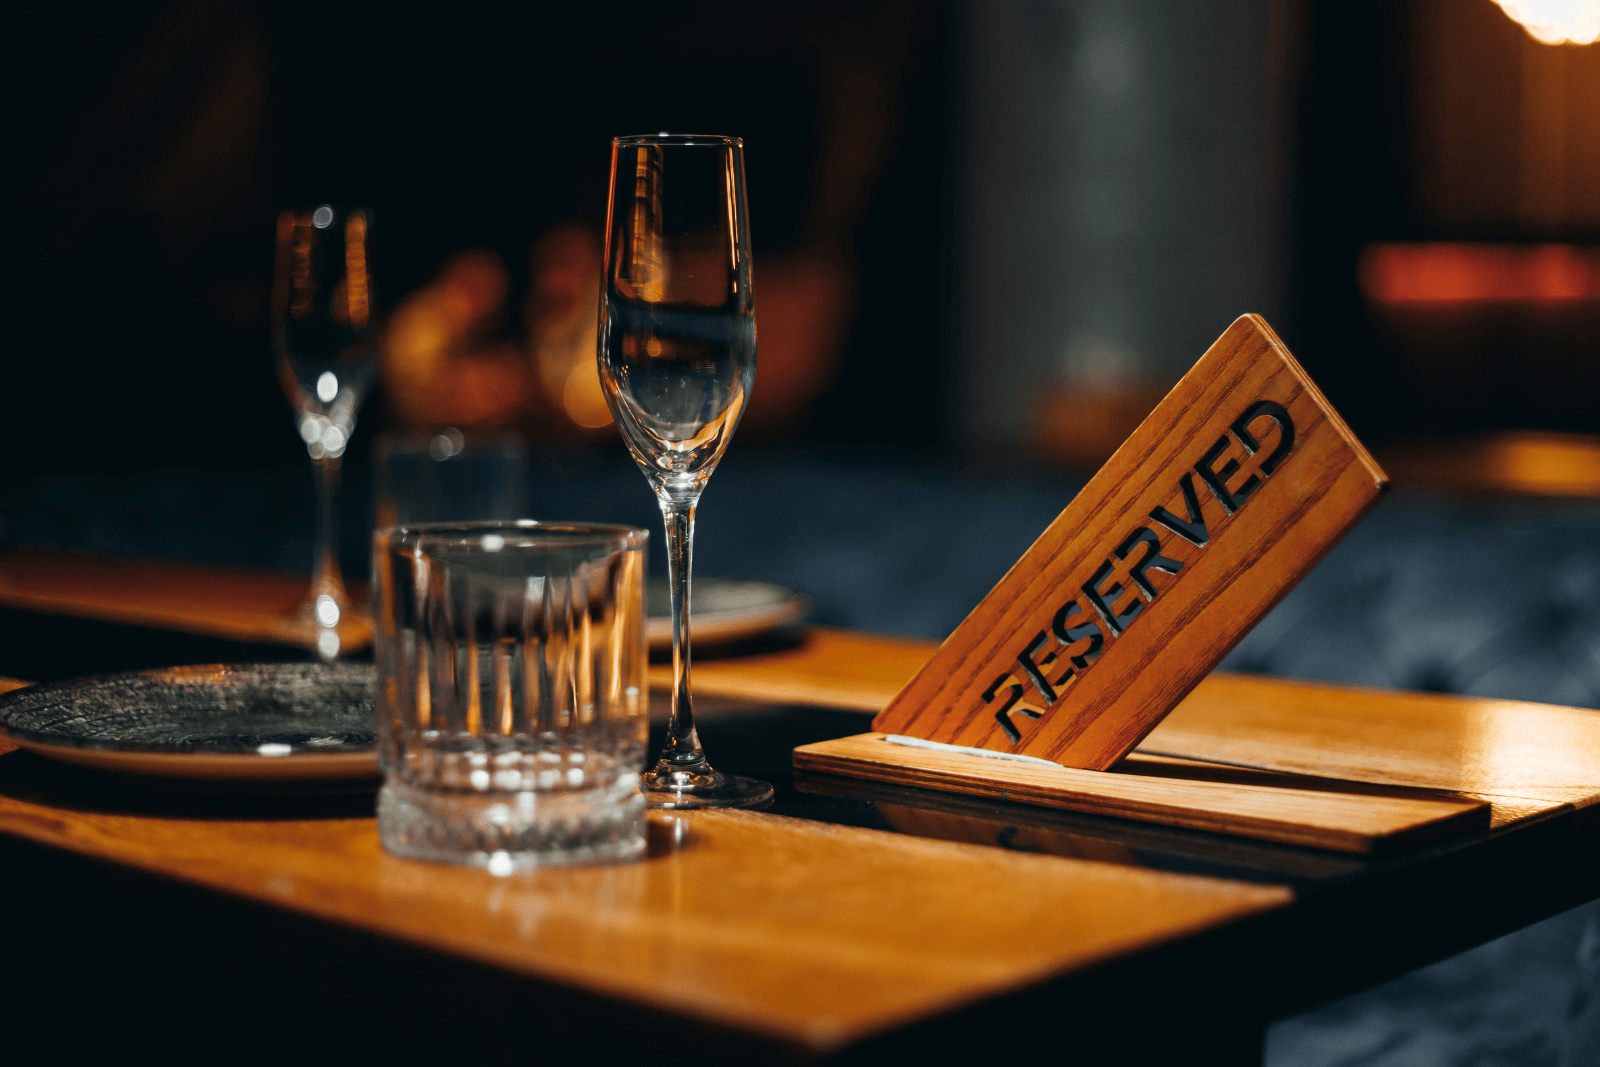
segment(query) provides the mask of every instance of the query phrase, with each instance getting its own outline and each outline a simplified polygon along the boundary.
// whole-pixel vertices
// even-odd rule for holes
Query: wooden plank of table
[[[694,693],[878,712],[926,662],[937,644],[922,640],[815,627],[809,628],[797,644],[773,651],[718,659],[696,660],[692,666],[692,685]],[[672,683],[671,665],[659,664],[650,667],[651,685],[668,689]]]
[[[1313,776],[1177,757],[1157,755],[1137,750],[1118,765],[1117,769],[1134,768],[1145,775],[1168,775],[1185,779],[1276,786],[1294,789],[1310,789],[1334,792],[1353,792],[1371,795],[1411,795],[1417,787],[1397,786],[1322,776]],[[1489,829],[1495,829],[1571,807],[1560,801],[1427,789],[1427,794],[1481,802],[1490,806]]]
[[[1481,801],[1417,790],[1320,788],[1316,779],[1302,777],[1293,785],[1240,781],[1237,776],[1208,776],[1204,770],[1160,765],[1149,767],[1140,759],[1123,760],[1112,773],[997,759],[888,743],[882,733],[870,732],[796,748],[794,765],[803,770],[870,778],[898,785],[941,790],[1356,854],[1386,854],[1489,825],[1489,805]]]
[[[1287,683],[1218,672],[1207,678],[1139,750],[1303,774],[1453,791],[1492,801],[1494,826],[1549,813],[1567,802],[1588,803],[1600,795],[1591,757],[1597,750],[1592,713],[1525,703],[1422,694],[1395,694],[1308,683]],[[248,639],[266,637],[305,588],[298,578],[184,564],[104,559],[77,553],[11,548],[0,550],[0,605]],[[709,695],[806,703],[878,712],[937,649],[934,642],[817,628],[792,648],[695,664],[695,690]],[[1495,747],[1492,760],[1484,757],[1491,734],[1516,743]],[[657,685],[670,681],[670,667],[656,666],[650,676]],[[1348,724],[1360,720],[1341,737],[1316,724]]]
[[[1494,822],[1544,813],[1563,803],[1590,803],[1600,796],[1600,745],[1595,713],[1520,702],[1429,694],[1402,694],[1216,672],[1202,682],[1138,750],[1322,777],[1451,791],[1488,797],[1495,805]],[[0,605],[248,640],[271,639],[272,629],[305,591],[302,579],[282,575],[176,563],[106,559],[82,554],[12,547],[0,550]],[[696,662],[693,677],[695,692],[880,712],[936,650],[937,642],[813,628],[793,647],[760,654]],[[651,667],[652,684],[670,683],[670,666]]]
[[[1328,778],[1448,791],[1491,799],[1496,822],[1546,813],[1565,803],[1585,805],[1600,799],[1600,713],[1516,701],[1373,690],[1214,672],[1147,739],[1137,751]],[[250,640],[266,639],[306,589],[299,577],[188,564],[108,559],[77,553],[11,547],[0,550],[0,605]],[[813,628],[794,646],[760,654],[696,662],[693,679],[696,692],[729,697],[805,703],[875,712],[881,711],[936,650],[937,642]],[[651,667],[652,684],[670,683],[670,667]]]
[[[160,873],[519,972],[715,1023],[745,1028],[812,1049],[825,1049],[980,998],[1288,904],[1288,889],[1153,872],[743,812],[651,813],[649,857],[633,864],[550,869],[508,878],[392,857],[380,850],[373,818],[282,819],[154,818],[79,803],[77,811],[27,798],[21,789],[0,788],[0,831]],[[0,785],[10,761],[36,758],[20,752],[0,758]]]
[[[1206,680],[1142,744],[1139,751],[1290,773],[1586,807],[1600,799],[1600,711],[1518,701],[1367,689],[1218,672]]]
[[[0,694],[28,686],[32,683],[18,679],[0,676]],[[17,748],[18,746],[0,737],[0,756]]]
[[[1142,756],[1156,755],[1327,779],[1427,789],[1483,797],[1497,805],[1496,821],[1546,812],[1566,803],[1588,804],[1600,799],[1600,712],[1500,699],[1381,690],[1218,671],[1207,677],[1135,751]],[[695,692],[879,711],[936,648],[937,642],[815,629],[796,647],[735,659],[694,664]],[[670,667],[652,667],[652,683],[670,682]]]
[[[168,561],[127,559],[24,547],[0,548],[0,607],[222,637],[240,641],[300,644],[290,617],[308,590],[309,579],[276,573]],[[357,613],[348,613],[337,628],[346,651],[362,649],[371,641],[371,621]],[[346,586],[357,601],[365,598],[365,583],[351,582]]]
[[[1246,955],[1284,939],[1216,941],[1257,925],[1233,919],[1286,916],[1284,888],[1187,879],[974,846],[927,842],[766,816],[721,813],[655,818],[650,860],[629,867],[552,871],[500,881],[475,872],[415,864],[381,854],[371,819],[185,818],[120,811],[75,794],[59,797],[15,787],[15,768],[33,765],[48,784],[62,779],[26,752],[0,756],[0,832],[119,863],[560,983],[823,1048],[907,1019],[942,1013],[998,990],[1023,988],[1050,976],[1160,944],[1228,945]],[[1295,949],[1347,976],[1320,996],[1336,995],[1592,896],[1587,867],[1549,857],[1586,855],[1595,821],[1577,807],[1597,794],[1583,781],[1557,778],[1574,803],[1497,794],[1491,798],[1565,818],[1528,818],[1528,830],[1488,836],[1457,862],[1452,852],[1375,912],[1369,892],[1349,914],[1318,911],[1295,928]],[[1322,728],[1334,742],[1319,756],[1316,730],[1291,754],[1317,776],[1379,774],[1426,786],[1450,777],[1444,749],[1476,736],[1483,764],[1531,705],[1440,696],[1382,736],[1385,694],[1220,674],[1200,684],[1191,702],[1216,687],[1215,698],[1168,747],[1204,750],[1245,741],[1247,757],[1298,716],[1340,719],[1353,706],[1371,746],[1394,746],[1397,764],[1371,767],[1336,724]],[[727,696],[751,695],[745,684],[789,700],[802,699],[812,680],[834,706],[866,708],[897,688],[919,643],[861,638],[834,631],[792,649],[704,671]],[[1446,893],[1443,887],[1487,865],[1568,877],[1559,894],[1542,888],[1512,909]],[[1377,949],[1440,913],[1433,932],[1372,964]],[[1586,714],[1560,717],[1570,743],[1590,744]],[[681,959],[693,981],[661,982],[663,961]],[[1536,759],[1528,777],[1501,779],[1524,792],[1539,792]],[[1273,973],[1305,975],[1285,959],[1266,968]],[[682,825],[689,849],[667,849]],[[1196,941],[1184,934],[1209,925],[1218,932]],[[1110,844],[1094,859],[1118,860]],[[845,664],[830,684],[830,662]]]

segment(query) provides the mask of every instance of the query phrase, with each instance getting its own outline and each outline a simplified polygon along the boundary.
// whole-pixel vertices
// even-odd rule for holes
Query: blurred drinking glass
[[[729,137],[662,134],[614,139],[598,347],[600,377],[610,410],[634,459],[655,491],[664,520],[671,596],[674,677],[668,733],[663,755],[642,783],[651,806],[664,808],[745,807],[767,803],[774,794],[769,783],[716,772],[706,759],[695,729],[691,705],[689,607],[695,509],[706,483],[725,450],[748,401],[756,368],[756,334],[741,140]]]
[[[354,428],[357,412],[376,374],[378,315],[370,269],[371,215],[366,209],[342,209],[326,204],[309,209],[284,211],[278,219],[273,318],[273,343],[280,381],[295,412],[298,430],[314,465],[318,509],[313,576],[307,596],[285,624],[285,635],[313,647],[323,660],[334,660],[355,631],[364,631],[368,621],[353,611],[340,574],[337,546],[336,502],[341,460]]]
[[[374,441],[375,528],[430,522],[470,522],[526,518],[527,450],[525,439],[515,433],[465,434],[454,427],[433,434],[382,434]]]

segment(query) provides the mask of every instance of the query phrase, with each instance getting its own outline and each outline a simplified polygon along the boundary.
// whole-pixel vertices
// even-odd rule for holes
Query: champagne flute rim
[[[662,132],[654,134],[625,135],[613,138],[613,145],[620,148],[648,145],[683,146],[742,147],[742,138],[715,134],[674,134]]]

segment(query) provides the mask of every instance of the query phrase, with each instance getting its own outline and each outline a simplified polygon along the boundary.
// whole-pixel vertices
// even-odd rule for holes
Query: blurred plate
[[[85,767],[145,786],[194,792],[311,794],[375,789],[379,779],[375,745],[374,668],[368,663],[209,664],[103,675],[26,687],[0,696],[0,737],[49,759]]]
[[[692,587],[691,640],[696,645],[727,642],[761,635],[802,621],[810,610],[810,598],[791,589],[771,583],[695,576]],[[670,592],[666,578],[655,578],[648,585],[648,638],[651,651],[671,650]]]

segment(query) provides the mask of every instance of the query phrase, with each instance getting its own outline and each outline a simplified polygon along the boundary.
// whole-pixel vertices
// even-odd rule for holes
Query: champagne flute
[[[357,411],[374,378],[377,365],[377,311],[370,272],[371,214],[365,209],[344,210],[325,204],[306,210],[285,210],[278,219],[273,318],[273,342],[280,381],[294,410],[299,432],[313,464],[318,510],[313,576],[308,594],[283,625],[284,636],[315,648],[320,658],[330,662],[366,620],[354,609],[344,587],[338,563],[336,509],[341,459],[354,428]]]
[[[689,607],[695,510],[706,483],[725,450],[747,402],[755,375],[756,334],[741,140],[733,137],[662,134],[614,139],[598,344],[599,370],[608,405],[630,451],[657,496],[665,526],[672,614],[673,684],[667,739],[661,758],[642,781],[648,804],[658,808],[749,807],[767,803],[774,794],[769,783],[716,772],[705,757],[695,728],[691,703]]]

